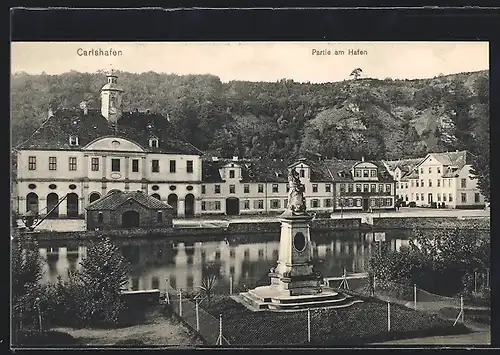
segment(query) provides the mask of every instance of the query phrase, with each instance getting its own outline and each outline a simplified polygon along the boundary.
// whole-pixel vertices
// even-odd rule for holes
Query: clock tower
[[[121,116],[122,113],[121,108],[123,90],[117,83],[117,76],[113,70],[107,73],[107,84],[102,87],[101,92],[101,114],[111,123],[116,123]]]

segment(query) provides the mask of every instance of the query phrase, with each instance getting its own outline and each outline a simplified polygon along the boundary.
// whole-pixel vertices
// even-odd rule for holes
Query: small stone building
[[[116,191],[105,196],[93,202],[87,206],[87,230],[95,230],[133,228],[168,228],[172,226],[173,207],[141,191],[131,192],[126,192]]]

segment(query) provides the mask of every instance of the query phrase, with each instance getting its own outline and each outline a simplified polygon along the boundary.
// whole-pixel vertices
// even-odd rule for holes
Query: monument
[[[313,248],[310,236],[310,224],[312,217],[307,213],[304,195],[304,186],[301,182],[298,174],[295,169],[290,169],[288,176],[289,190],[288,203],[285,211],[280,215],[281,229],[278,263],[276,267],[271,268],[269,275],[270,279],[270,285],[257,287],[247,292],[240,293],[236,299],[252,310],[259,310],[266,309],[278,311],[325,307],[346,307],[358,302],[347,296],[333,290],[323,284],[323,277],[314,267],[312,262]]]

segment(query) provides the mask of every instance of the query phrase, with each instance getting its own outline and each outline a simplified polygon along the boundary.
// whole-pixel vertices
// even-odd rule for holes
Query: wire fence
[[[207,300],[196,296],[190,299],[186,297],[192,297],[192,293],[184,292],[181,290],[177,290],[168,285],[167,286],[167,291],[165,295],[165,301],[171,306],[173,311],[204,339],[208,345],[231,345],[224,336],[223,322],[207,312],[201,307],[206,300]]]

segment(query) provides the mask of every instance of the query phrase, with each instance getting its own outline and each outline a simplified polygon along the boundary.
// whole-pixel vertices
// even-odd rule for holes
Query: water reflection
[[[254,236],[235,236],[227,240],[222,237],[198,238],[188,242],[169,239],[114,239],[123,254],[131,264],[131,270],[128,288],[132,290],[161,289],[165,290],[167,281],[173,287],[185,290],[199,287],[204,278],[215,276],[219,279],[217,287],[228,288],[230,275],[232,275],[234,287],[252,286],[269,283],[268,271],[278,261],[279,236],[262,235]],[[313,262],[325,277],[341,275],[344,267],[350,272],[365,272],[367,267],[368,257],[379,248],[398,250],[408,243],[409,232],[393,231],[385,231],[386,241],[377,247],[373,233],[364,233],[357,231],[344,231],[313,235]],[[68,270],[75,270],[86,253],[85,242],[40,241],[40,254],[44,259],[44,282],[55,282],[60,275],[65,281],[68,277]]]

